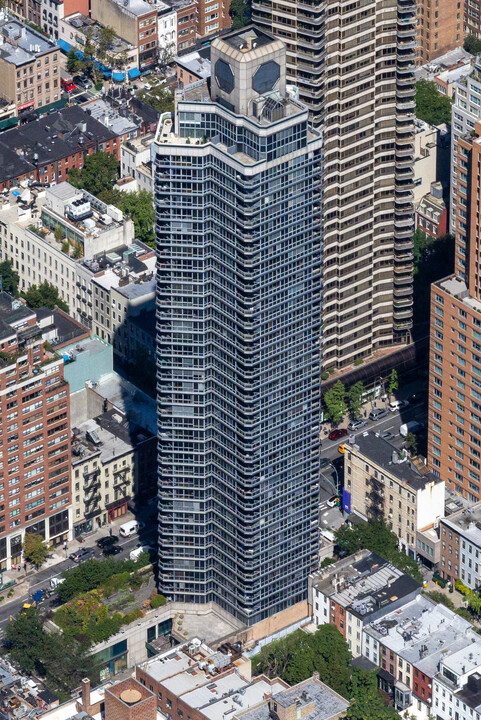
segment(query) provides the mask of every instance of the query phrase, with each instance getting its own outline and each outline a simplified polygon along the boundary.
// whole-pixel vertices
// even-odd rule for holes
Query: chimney
[[[81,689],[82,707],[83,711],[88,713],[88,709],[90,706],[90,682],[89,678],[84,678],[81,682]]]
[[[318,681],[320,678],[320,676],[318,671],[314,671],[313,674],[313,679]]]

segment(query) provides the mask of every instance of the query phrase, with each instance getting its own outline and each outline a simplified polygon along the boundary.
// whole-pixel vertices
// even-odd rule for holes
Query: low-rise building
[[[155,7],[145,0],[91,0],[91,18],[105,26],[112,27],[118,36],[124,39],[137,49],[140,70],[144,70],[155,64],[158,51],[158,31],[157,24],[158,12]]]
[[[143,484],[147,487],[155,483],[155,467],[156,439],[144,429],[138,427],[118,411],[110,410],[72,429],[72,500],[74,536],[94,530],[107,524],[127,513],[127,503],[138,495],[139,485]]]
[[[132,190],[144,190],[153,193],[153,181],[152,164],[150,159],[151,153],[150,147],[154,139],[154,135],[148,135],[141,138],[132,139],[124,143],[121,147],[121,172],[122,178],[131,178],[134,182]],[[121,185],[118,189],[123,189]]]
[[[12,18],[4,10],[0,10],[0,97],[7,101],[15,104],[17,114],[43,107],[59,99],[61,94],[60,79],[60,48],[44,36],[20,21]]]
[[[416,205],[424,196],[430,192],[432,183],[440,182],[448,195],[449,179],[450,147],[450,137],[449,128],[444,125],[433,126],[417,118],[415,122],[414,147],[414,201]]]
[[[454,92],[455,84],[462,78],[471,73],[471,63],[473,56],[460,45],[456,48],[430,61],[418,68],[415,72],[416,81],[424,79],[432,82],[436,85],[439,92],[444,95],[451,98],[454,96]]]
[[[244,666],[244,660],[235,654],[234,648],[222,648],[216,653],[199,640],[195,639],[189,643],[154,658],[136,667],[136,679],[152,691],[158,699],[158,707],[165,714],[174,717],[189,717],[193,720],[217,720],[228,715],[237,720],[268,720],[275,712],[279,720],[288,720],[293,717],[308,720],[334,720],[344,717],[350,703],[321,682],[317,673],[312,677],[291,687],[279,678],[269,679],[263,675],[251,679]]]
[[[479,637],[469,622],[441,604],[437,604],[424,595],[418,595],[414,600],[365,627],[363,637],[363,655],[381,668],[378,672],[381,688],[391,696],[397,709],[425,717],[437,717],[437,708],[434,700],[433,680],[443,662],[464,649],[474,651],[481,646]]]
[[[363,627],[413,599],[421,592],[420,584],[374,552],[364,550],[345,558],[310,576],[309,581],[309,603],[312,608],[312,617],[315,625],[334,624],[345,638],[354,657],[362,655],[362,635]]]
[[[371,432],[357,434],[354,443],[346,444],[344,457],[345,475],[344,505],[352,512],[366,520],[378,517],[383,517],[396,535],[400,545],[406,553],[414,557],[418,556],[417,531],[437,527],[439,521],[444,515],[444,482],[430,472],[423,465],[423,474],[410,462],[405,451],[400,451],[378,435]]]
[[[59,22],[58,43],[64,52],[68,52],[73,48],[82,52],[87,42],[87,35],[95,44],[103,26],[83,12],[76,12],[66,16]],[[138,68],[138,47],[115,34],[109,43],[108,52],[108,63],[110,68],[116,68],[116,63],[120,61],[122,71]]]
[[[453,583],[459,578],[468,587],[473,589],[481,586],[481,503],[477,503],[467,508],[463,509],[444,518],[440,522],[440,533],[441,545],[439,570],[442,577]]]
[[[117,331],[128,315],[135,315],[151,307],[155,267],[155,256],[151,248],[134,239],[134,225],[130,219],[124,219],[122,212],[115,207],[101,202],[96,197],[65,182],[40,191],[13,191],[0,212],[0,251],[2,259],[10,260],[20,279],[19,289],[26,290],[45,281],[55,285],[73,317],[116,346],[116,351],[121,357],[124,353],[122,340],[128,337],[127,329],[116,337]],[[21,198],[24,194],[28,202]]]
[[[0,190],[15,187],[20,183],[57,183],[67,180],[68,172],[74,167],[81,170],[86,156],[102,150],[120,158],[120,139],[112,130],[93,118],[78,105],[72,105],[43,117],[36,121],[6,131],[0,135]]]
[[[211,75],[210,48],[200,50],[196,50],[192,52],[175,58],[177,77],[177,83],[179,88],[203,80],[209,79]]]
[[[416,207],[415,216],[415,222],[416,228],[418,228],[429,237],[436,239],[446,234],[447,230],[448,217],[447,208],[443,198],[443,185],[439,182],[432,182],[430,192],[423,196]]]
[[[139,133],[139,123],[132,118],[132,115],[128,117],[121,115],[117,108],[103,99],[95,98],[83,104],[82,108],[98,121],[117,135],[120,139],[121,144],[138,137]]]
[[[481,720],[481,645],[478,635],[457,651],[452,653],[441,656],[438,671],[434,678],[432,711],[437,720]]]
[[[157,22],[158,28],[158,34],[159,56],[163,54],[167,57],[175,55],[177,51],[177,13],[170,3],[165,2],[162,0],[156,0],[155,5],[158,11],[158,18]]]

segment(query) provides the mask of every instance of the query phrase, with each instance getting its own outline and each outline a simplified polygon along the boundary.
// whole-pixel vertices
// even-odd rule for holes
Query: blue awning
[[[109,69],[105,69],[103,72],[104,77],[107,78],[111,77],[112,73],[113,72]]]
[[[114,81],[120,82],[125,80],[125,73],[115,72],[113,72],[112,76]]]
[[[136,78],[140,76],[140,72],[138,68],[136,67],[129,70],[128,71],[129,78],[132,79]]]
[[[78,59],[83,60],[84,58],[84,54],[79,50],[78,49],[75,53],[75,55]]]
[[[65,53],[69,53],[72,48],[72,45],[62,39],[58,39],[57,44]]]

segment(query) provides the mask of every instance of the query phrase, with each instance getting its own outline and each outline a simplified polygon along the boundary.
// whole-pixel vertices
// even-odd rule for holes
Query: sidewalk
[[[67,550],[65,551],[63,545],[54,548],[45,561],[38,570],[28,563],[26,574],[22,562],[20,571],[12,569],[3,573],[3,584],[16,580],[12,596],[8,597],[10,587],[0,593],[5,598],[0,604],[2,608],[9,602],[17,600],[29,592],[30,585],[35,584],[38,572],[53,568],[67,559],[70,554],[83,547],[91,547],[96,545],[97,540],[109,534],[111,529],[113,535],[119,535],[118,530],[121,525],[134,519],[141,519],[148,525],[147,521],[152,512],[153,505],[146,505],[137,518],[130,511],[103,527],[97,528],[90,533],[83,535],[85,542],[81,543],[77,540],[72,540],[67,543]],[[63,567],[58,573],[64,572]]]

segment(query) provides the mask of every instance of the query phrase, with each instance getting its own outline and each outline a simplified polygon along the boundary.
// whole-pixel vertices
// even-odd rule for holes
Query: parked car
[[[357,430],[367,425],[367,420],[361,418],[351,421],[348,425],[348,430]]]
[[[87,548],[81,548],[77,551],[69,555],[69,558],[75,562],[78,563],[82,562],[95,556],[95,550],[91,546]]]
[[[83,76],[75,76],[73,79],[76,86],[84,89],[88,89],[92,87],[92,84],[90,80]]]
[[[392,432],[388,431],[381,433],[381,438],[387,440],[394,438],[394,434]]]
[[[144,90],[149,91],[150,91],[152,87],[150,83],[145,83],[143,87]]]
[[[404,408],[409,406],[409,404],[410,404],[408,400],[396,400],[389,403],[389,410],[392,412],[396,412]]]
[[[119,539],[118,536],[112,535],[110,536],[106,536],[102,538],[100,538],[97,542],[97,547],[101,548],[105,548],[114,544],[118,542]]]
[[[118,545],[112,544],[112,545],[105,546],[103,550],[103,554],[105,557],[112,556],[122,553],[123,549],[122,547]]]
[[[388,415],[388,410],[383,408],[379,408],[381,409],[375,409],[370,412],[369,417],[370,420],[378,420]]]
[[[327,503],[328,507],[332,508],[337,506],[340,502],[340,499],[338,495],[333,495],[335,496],[331,496],[327,501]]]
[[[343,428],[339,428],[331,431],[328,436],[330,440],[336,440],[346,436],[348,433],[347,429]]]

